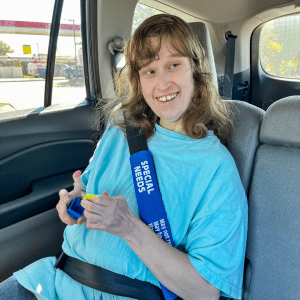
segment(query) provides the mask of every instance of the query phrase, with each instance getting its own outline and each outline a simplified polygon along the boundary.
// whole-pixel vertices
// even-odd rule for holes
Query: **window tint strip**
[[[87,61],[87,35],[86,16],[86,8],[87,2],[86,0],[82,0],[80,1],[81,11],[81,26],[82,44],[83,64],[84,70],[84,74],[86,90],[87,99],[91,99],[90,85],[89,80],[88,66]]]
[[[49,44],[47,59],[46,76],[45,87],[45,91],[44,106],[47,107],[51,105],[52,92],[53,82],[55,59],[57,44],[58,35],[60,26],[60,22],[63,4],[63,0],[56,0],[55,2],[52,21],[50,33],[50,37]]]
[[[95,99],[97,95],[101,97],[101,91],[99,71],[98,49],[97,26],[97,1],[88,0],[88,16],[87,20],[89,20],[88,27],[88,43],[90,46],[91,54],[89,63],[89,67],[92,71],[92,76],[90,84],[93,85],[94,94],[91,100],[95,100]]]

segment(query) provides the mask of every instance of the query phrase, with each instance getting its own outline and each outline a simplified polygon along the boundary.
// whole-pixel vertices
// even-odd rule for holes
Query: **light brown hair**
[[[153,136],[158,117],[156,116],[143,97],[139,75],[138,71],[143,67],[151,62],[157,57],[161,47],[162,38],[167,38],[170,42],[173,49],[184,57],[190,58],[193,75],[195,89],[195,93],[187,109],[182,116],[182,123],[183,129],[188,136],[197,139],[205,137],[208,130],[213,130],[214,134],[218,136],[225,143],[230,140],[233,130],[233,122],[232,105],[222,99],[219,94],[214,82],[213,78],[205,52],[198,39],[188,24],[180,18],[176,16],[168,14],[158,14],[147,19],[138,27],[125,46],[124,52],[126,61],[126,65],[115,75],[114,82],[114,86],[116,90],[116,96],[106,101],[99,99],[97,107],[101,120],[105,120],[114,126],[116,125],[120,127],[126,136],[125,125],[122,116],[124,112],[131,126],[139,126],[145,133],[148,140]],[[158,38],[159,42],[157,48],[153,49],[151,45],[151,38]]]

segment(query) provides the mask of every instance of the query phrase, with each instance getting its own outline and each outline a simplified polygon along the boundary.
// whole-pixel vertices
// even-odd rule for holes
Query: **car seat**
[[[234,131],[231,139],[228,143],[227,148],[233,157],[235,161],[241,180],[247,196],[248,196],[253,171],[254,159],[258,148],[260,144],[259,135],[261,125],[265,112],[265,111],[255,106],[245,102],[237,100],[223,100],[225,101],[229,101],[234,104]],[[207,26],[201,22],[194,22],[189,24],[194,32],[197,36],[206,53],[207,59],[208,59],[214,80],[217,84],[217,77],[212,46]],[[248,263],[248,261],[246,257],[245,263],[244,274]],[[224,300],[231,299],[222,296],[219,300]],[[244,289],[244,283],[243,285],[243,291]]]
[[[300,208],[300,110],[300,96],[292,96],[277,101],[269,106],[263,118],[259,137],[260,143],[256,153],[248,202],[249,219],[246,254],[247,264],[244,274],[244,285],[243,300],[264,300],[268,299],[279,300],[298,300],[300,287],[300,262],[299,258],[300,232],[299,212]]]

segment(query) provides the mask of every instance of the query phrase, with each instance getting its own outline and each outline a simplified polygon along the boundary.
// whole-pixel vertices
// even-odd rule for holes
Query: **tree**
[[[262,65],[266,72],[272,75],[279,75],[280,62],[278,53],[280,53],[283,49],[283,45],[278,43],[278,34],[274,34],[274,24],[273,22],[269,22],[264,25],[264,26],[261,33],[260,48],[260,53],[261,61]]]
[[[137,4],[134,15],[133,22],[132,33],[134,32],[143,21],[151,16],[159,14],[163,13],[162,12],[148,6],[138,3]]]
[[[3,56],[7,54],[5,53],[13,53],[14,51],[9,45],[4,42],[0,40],[0,56]]]
[[[295,33],[299,32],[299,25],[300,21],[299,17],[285,17],[266,23],[261,31],[260,44],[260,49],[261,65],[266,72],[272,75],[287,78],[299,78],[298,70],[299,70],[298,64],[300,57],[300,52],[295,56],[295,50],[299,49],[300,44],[298,39],[296,37]]]

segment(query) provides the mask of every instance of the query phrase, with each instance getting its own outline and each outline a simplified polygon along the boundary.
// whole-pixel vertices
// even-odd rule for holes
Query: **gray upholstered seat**
[[[227,147],[229,151],[233,157],[237,166],[238,171],[247,196],[248,196],[254,162],[255,155],[258,147],[260,143],[259,138],[260,127],[265,111],[255,106],[245,102],[236,100],[226,100],[235,104],[235,108],[234,113],[235,113],[234,124],[234,132],[230,142],[229,142]]]
[[[299,215],[300,207],[300,96],[294,96],[285,98],[274,103],[268,108],[262,122],[260,134],[260,144],[256,154],[248,201],[249,209],[249,223],[246,256],[248,264],[244,274],[244,288],[243,299],[252,300],[259,300],[272,299],[276,300],[287,299],[299,299],[300,281],[300,233],[300,219]]]
[[[189,23],[189,25],[192,29],[198,38],[205,51],[211,70],[217,89],[218,87],[217,75],[216,70],[214,56],[209,33],[208,29],[205,23],[199,22],[193,22]]]
[[[256,151],[260,143],[259,138],[260,127],[265,111],[250,104],[236,100],[226,100],[235,104],[234,132],[232,138],[227,147],[235,160],[247,197],[248,194],[253,168]],[[211,41],[207,27],[204,23],[198,22],[196,23],[188,23],[192,28],[198,37],[206,53],[214,79],[217,86],[217,77]],[[225,300],[230,298],[221,297],[220,299]]]
[[[234,134],[228,145],[228,149],[234,158],[244,187],[248,197],[249,219],[243,289],[243,299],[247,300],[286,299],[299,299],[300,281],[300,261],[299,257],[300,233],[300,139],[300,96],[293,96],[278,101],[271,105],[266,112],[263,110],[245,102],[234,100],[228,100],[235,104]],[[207,53],[213,75],[216,74],[211,45],[208,31],[204,23],[190,23]]]
[[[253,166],[256,150],[259,144],[259,132],[262,119],[265,112],[263,110],[245,102],[236,100],[227,100],[236,105],[234,125],[235,129],[232,139],[228,144],[228,149],[234,158],[244,187],[247,195],[249,189]],[[206,24],[201,22],[194,22],[189,24],[197,36],[206,53],[215,82],[217,83],[217,76],[211,42],[208,30]]]

